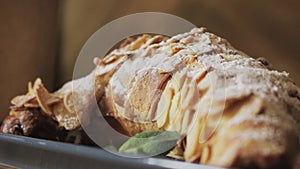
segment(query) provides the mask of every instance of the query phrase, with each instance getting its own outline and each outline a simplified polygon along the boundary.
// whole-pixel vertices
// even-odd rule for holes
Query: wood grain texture
[[[56,23],[58,4],[56,0],[45,0],[41,1],[37,0],[21,1],[14,0],[10,1],[0,1],[0,20],[1,24],[0,29],[0,80],[1,78],[0,87],[0,119],[8,113],[11,98],[18,94],[25,93],[28,81],[33,81],[37,77],[42,77],[46,85],[46,86],[52,89],[54,80],[56,45],[57,25]]]

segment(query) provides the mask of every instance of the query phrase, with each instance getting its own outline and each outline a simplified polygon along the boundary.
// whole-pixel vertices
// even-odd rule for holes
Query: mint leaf
[[[164,153],[169,150],[175,146],[180,137],[179,133],[178,132],[170,131],[159,130],[157,131],[148,131],[140,133],[134,136],[129,139],[119,148],[119,152],[128,154],[133,155],[140,155],[140,154],[144,155],[148,155],[152,156],[157,155]]]

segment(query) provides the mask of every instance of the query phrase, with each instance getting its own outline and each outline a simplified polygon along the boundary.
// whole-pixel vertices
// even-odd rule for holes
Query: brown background
[[[299,68],[298,64],[300,59],[300,34],[299,30],[300,24],[300,1],[294,0],[250,0],[180,0],[59,0],[29,0],[25,1],[17,0],[1,0],[0,5],[0,93],[0,119],[7,113],[10,99],[15,95],[26,92],[27,81],[33,81],[37,76],[41,77],[50,90],[56,89],[72,77],[72,73],[75,60],[82,46],[91,34],[105,24],[122,16],[138,12],[164,12],[177,15],[186,19],[198,26],[205,26],[212,32],[226,38],[237,48],[254,57],[266,57],[277,69],[289,71],[293,79],[300,85]]]

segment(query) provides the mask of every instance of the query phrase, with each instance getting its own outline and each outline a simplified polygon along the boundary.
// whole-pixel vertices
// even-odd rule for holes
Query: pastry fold
[[[113,118],[111,125],[129,136],[148,130],[166,130],[179,132],[182,138],[169,156],[193,162],[224,167],[257,168],[296,168],[300,166],[296,162],[299,155],[300,90],[288,76],[288,73],[274,70],[264,58],[254,59],[233,47],[224,39],[208,32],[203,28],[197,28],[188,32],[168,38],[160,35],[155,36],[145,35],[141,36],[136,39],[127,39],[119,48],[114,50],[103,59],[95,59],[95,68],[88,76],[69,82],[56,92],[50,94],[44,87],[40,79],[36,80],[33,85],[29,82],[27,95],[18,96],[12,100],[12,106],[10,114],[4,121],[1,127],[1,132],[46,138],[52,133],[54,138],[64,141],[65,137],[59,137],[61,132],[81,131],[80,135],[84,135],[78,119],[88,124],[90,119],[89,112],[98,107],[105,118]],[[28,126],[35,129],[43,127],[42,123],[48,126],[43,134],[30,134],[34,131],[28,130]],[[24,119],[22,114],[37,114],[37,119],[46,119],[41,123],[33,118]],[[98,105],[93,105],[90,99],[96,99]],[[79,139],[78,143],[83,143]]]

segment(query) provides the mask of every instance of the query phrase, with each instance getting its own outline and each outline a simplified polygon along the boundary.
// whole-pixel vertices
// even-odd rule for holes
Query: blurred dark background
[[[49,90],[53,91],[72,78],[73,66],[81,48],[85,42],[94,32],[107,23],[122,16],[139,12],[163,12],[173,14],[184,18],[198,26],[205,26],[210,31],[227,39],[237,48],[254,57],[266,57],[276,69],[288,71],[297,84],[300,84],[299,68],[300,52],[300,1],[294,0],[250,0],[183,0],[91,0],[87,1],[83,0],[0,0],[0,7],[0,95],[0,119],[7,114],[11,98],[18,94],[27,92],[27,81],[33,81],[37,77],[41,77]]]

